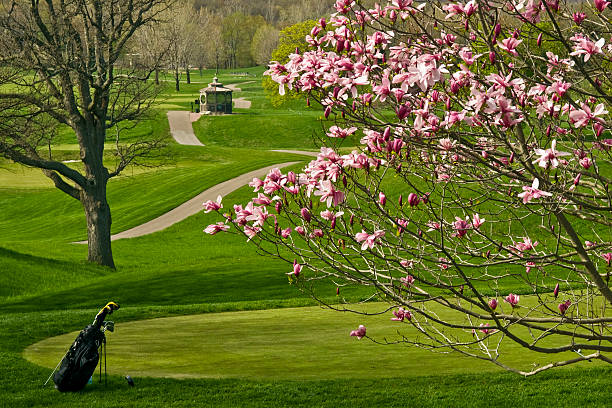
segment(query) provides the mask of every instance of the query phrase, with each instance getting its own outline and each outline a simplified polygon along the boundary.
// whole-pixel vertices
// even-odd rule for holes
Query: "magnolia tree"
[[[272,63],[268,72],[282,94],[287,87],[321,103],[327,123],[320,154],[300,173],[272,171],[262,180],[254,179],[251,185],[258,196],[244,206],[238,204],[224,214],[225,220],[205,229],[210,234],[229,230],[243,233],[263,251],[289,261],[290,280],[323,300],[328,294],[317,292],[315,282],[329,281],[344,295],[344,286],[366,287],[387,305],[389,324],[397,324],[398,341],[438,351],[454,351],[485,360],[527,376],[549,368],[595,359],[611,362],[612,291],[609,286],[612,257],[611,148],[608,107],[612,99],[612,12],[607,1],[588,2],[576,9],[562,1],[514,1],[424,2],[397,0],[369,8],[354,0],[337,0],[333,17],[318,22],[307,38],[310,49],[297,51],[286,64]],[[545,365],[516,367],[504,362],[503,346],[507,341],[550,356]],[[361,326],[349,334],[376,339],[376,334]],[[221,202],[205,202],[206,210],[223,212]]]

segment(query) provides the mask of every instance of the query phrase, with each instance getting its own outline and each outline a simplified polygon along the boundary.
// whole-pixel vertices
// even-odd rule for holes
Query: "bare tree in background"
[[[142,140],[129,144],[123,144],[117,131],[115,140],[117,164],[113,171],[106,168],[104,153],[108,129],[139,118],[152,101],[155,85],[134,72],[116,74],[116,66],[128,43],[138,29],[155,21],[160,13],[169,6],[171,0],[49,0],[45,1],[1,0],[0,13],[0,47],[3,51],[0,60],[0,154],[16,162],[42,169],[43,173],[52,180],[57,188],[82,203],[87,221],[89,261],[114,268],[110,237],[111,227],[111,214],[106,195],[107,184],[110,178],[118,175],[125,167],[159,147],[160,140]],[[42,147],[49,146],[54,134],[50,129],[58,125],[65,125],[73,129],[80,149],[80,158],[84,167],[82,172],[54,159],[50,148],[46,158]]]
[[[255,62],[260,65],[263,65],[269,62],[272,54],[278,45],[279,35],[279,30],[269,25],[263,25],[258,28],[253,37],[251,45],[251,53]]]

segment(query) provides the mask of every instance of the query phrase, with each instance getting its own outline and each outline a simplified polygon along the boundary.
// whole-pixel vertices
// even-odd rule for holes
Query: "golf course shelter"
[[[202,113],[209,112],[214,115],[227,114],[232,114],[232,89],[224,88],[222,83],[218,82],[218,78],[215,76],[212,83],[209,83],[209,86],[200,90],[200,110]]]

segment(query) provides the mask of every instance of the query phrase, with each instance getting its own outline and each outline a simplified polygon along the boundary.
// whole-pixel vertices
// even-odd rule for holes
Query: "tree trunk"
[[[189,65],[186,65],[185,69],[186,71],[186,82],[187,84],[191,84],[190,76]]]
[[[159,71],[156,67],[155,72],[155,84],[158,85],[159,85]]]
[[[106,196],[106,188],[107,180],[101,181],[96,185],[86,191],[82,191],[81,196],[81,201],[83,205],[87,222],[88,240],[88,261],[112,268],[115,268],[112,252],[111,243],[111,215]]]
[[[175,89],[178,93],[180,91],[179,78],[179,71],[178,64],[175,68],[175,74],[174,72],[175,82]]]

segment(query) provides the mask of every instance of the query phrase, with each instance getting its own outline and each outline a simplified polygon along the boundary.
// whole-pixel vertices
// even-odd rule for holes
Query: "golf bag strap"
[[[112,314],[113,311],[119,309],[120,306],[117,303],[113,302],[109,302],[100,310],[96,316],[92,325],[100,329],[105,319],[108,314]]]

